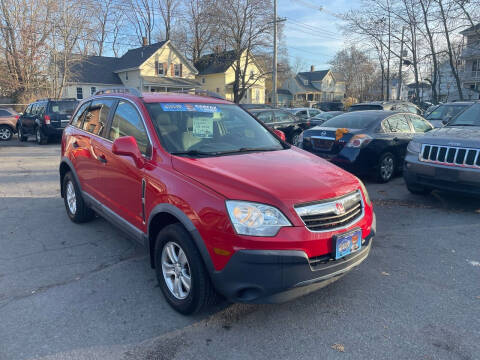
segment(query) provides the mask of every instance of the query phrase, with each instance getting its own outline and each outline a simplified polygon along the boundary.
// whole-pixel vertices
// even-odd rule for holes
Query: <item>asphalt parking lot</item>
[[[480,359],[480,200],[435,192],[427,198],[408,194],[401,177],[388,184],[367,183],[377,216],[378,232],[369,258],[359,267],[335,283],[303,298],[281,305],[221,304],[206,314],[187,318],[174,312],[163,299],[145,251],[137,247],[112,225],[99,218],[88,224],[76,225],[69,221],[59,194],[58,167],[60,152],[59,143],[40,146],[32,142],[20,143],[15,139],[0,145],[0,359],[16,360],[33,359],[286,359]]]

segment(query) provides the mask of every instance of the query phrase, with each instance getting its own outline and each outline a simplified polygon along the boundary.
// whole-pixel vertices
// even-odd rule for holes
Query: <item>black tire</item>
[[[172,224],[167,226],[159,232],[156,239],[155,254],[155,269],[159,285],[168,303],[177,311],[183,314],[190,314],[197,313],[217,302],[218,296],[212,284],[208,273],[203,262],[201,255],[187,230],[180,224]],[[191,285],[188,293],[185,298],[181,299],[176,297],[169,288],[163,274],[162,265],[162,255],[164,247],[173,244],[178,245],[186,256]],[[175,277],[177,275],[170,275]]]
[[[378,162],[376,172],[376,178],[377,182],[381,183],[385,183],[390,181],[393,177],[395,173],[397,167],[396,160],[395,156],[390,152],[386,152],[381,155]]]
[[[74,178],[71,172],[67,172],[63,178],[62,187],[64,202],[67,214],[71,221],[75,223],[82,223],[87,222],[91,220],[95,217],[95,213],[86,205],[81,194],[79,187]],[[75,207],[73,210],[69,202],[71,199],[68,194],[71,183],[75,197]]]
[[[48,137],[43,133],[42,129],[38,126],[35,128],[35,132],[36,142],[41,145],[44,145],[48,143]]]
[[[13,135],[13,131],[11,127],[7,125],[0,125],[0,141],[10,141]]]
[[[407,183],[406,185],[409,192],[416,195],[429,195],[432,191],[432,189],[430,188],[425,187],[421,185],[415,184],[411,184]]]
[[[20,142],[24,142],[28,140],[28,136],[24,134],[24,132],[22,126],[18,126],[17,133],[18,131],[18,135],[17,135]]]

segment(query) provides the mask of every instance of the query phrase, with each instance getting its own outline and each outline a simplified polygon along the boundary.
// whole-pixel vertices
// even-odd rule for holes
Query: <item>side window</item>
[[[405,115],[398,114],[400,115],[394,115],[388,118],[383,121],[383,127],[386,133],[410,133],[411,129],[407,120],[404,116]]]
[[[90,102],[86,102],[81,106],[72,119],[71,124],[73,126],[77,127],[81,127],[83,119],[84,119],[85,115],[86,112],[90,104]]]
[[[43,116],[44,115],[46,111],[46,107],[47,103],[40,103],[39,105],[38,103],[38,108],[37,113],[39,116]]]
[[[27,115],[31,115],[32,104],[31,104],[29,105],[28,105],[23,114],[29,116]]]
[[[298,114],[296,114],[299,118],[304,119],[308,118],[308,115],[307,110],[303,110],[298,112],[296,113]],[[287,120],[282,120],[285,121]]]
[[[256,117],[261,121],[266,124],[274,122],[273,121],[273,114],[271,111],[268,111],[264,112],[258,113]]]
[[[287,122],[294,121],[293,115],[280,111],[275,113],[275,120],[278,122]]]
[[[426,121],[422,118],[417,116],[411,115],[407,115],[413,126],[416,133],[423,133],[428,131],[432,129],[432,126]]]
[[[310,112],[310,116],[313,117],[319,114],[321,112],[319,111],[314,109],[310,109],[309,112]]]
[[[1,109],[0,110],[0,116],[10,116],[10,113],[8,111]]]
[[[99,136],[104,136],[104,129],[106,128],[108,117],[110,110],[114,103],[114,99],[102,99],[98,100],[94,100],[91,104],[86,115],[82,126],[84,130]]]
[[[127,136],[133,136],[136,140],[139,148],[142,154],[148,155],[149,145],[148,136],[142,120],[136,109],[129,103],[125,101],[120,101],[117,106],[108,137],[112,141],[120,137]]]
[[[32,106],[31,111],[31,115],[35,115],[34,116],[38,114],[39,103],[38,105],[38,103],[34,103]]]

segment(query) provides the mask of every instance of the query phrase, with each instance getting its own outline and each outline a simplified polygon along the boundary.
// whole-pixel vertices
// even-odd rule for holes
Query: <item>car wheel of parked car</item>
[[[48,137],[44,135],[44,134],[40,127],[37,126],[35,131],[36,139],[37,143],[41,145],[47,144],[48,140]]]
[[[379,160],[377,168],[377,180],[382,183],[385,183],[391,180],[395,172],[396,166],[396,162],[395,157],[392,153],[388,152],[383,154],[382,154]]]
[[[81,223],[89,221],[94,218],[95,214],[85,203],[82,196],[79,188],[71,172],[68,172],[63,179],[63,196],[67,214],[72,221],[76,223]]]
[[[20,142],[24,142],[28,140],[28,136],[25,135],[21,126],[18,126],[18,130],[17,128],[18,134],[18,138]]]
[[[407,185],[406,185],[409,192],[416,195],[427,195],[431,193],[432,191],[432,189],[419,185],[408,184],[407,182]]]
[[[199,252],[186,229],[180,224],[172,224],[161,230],[157,236],[155,251],[155,265],[157,278],[161,289],[168,303],[177,311],[184,314],[189,314],[201,311],[202,309],[215,302],[217,296]]]
[[[11,139],[13,135],[13,131],[12,130],[9,126],[5,125],[0,125],[0,140],[3,141],[7,141]]]

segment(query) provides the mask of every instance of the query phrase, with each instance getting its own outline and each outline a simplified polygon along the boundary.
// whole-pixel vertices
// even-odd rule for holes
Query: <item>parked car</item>
[[[335,111],[345,111],[344,104],[341,102],[337,102],[331,101],[333,102],[320,102],[314,105],[314,107],[321,110],[326,112]]]
[[[317,115],[310,119],[310,121],[313,126],[317,126],[322,124],[326,121],[334,117],[344,113],[343,111],[331,111],[327,112],[323,112]]]
[[[284,110],[278,109],[252,109],[254,110],[249,110],[251,114],[255,116],[259,120],[263,122],[268,127],[282,131],[285,135],[286,141],[291,144],[295,144],[299,136],[304,129],[310,127],[310,123],[307,121],[303,121],[290,113]]]
[[[422,133],[431,130],[434,126],[416,114],[373,110],[372,111],[350,112],[337,116],[327,121],[320,126],[314,127],[303,132],[299,139],[299,145],[304,149],[328,160],[345,169],[358,174],[373,174],[379,182],[388,182],[394,175],[396,171],[402,168],[407,146],[415,133]]]
[[[322,113],[322,111],[314,108],[290,108],[288,109],[284,109],[297,117],[303,120],[308,120],[321,113]]]
[[[18,113],[11,109],[4,108],[0,108],[0,141],[7,141],[11,139],[17,128],[17,122],[19,117]]]
[[[263,124],[234,104],[221,99],[183,94],[121,93],[118,89],[111,93],[106,91],[81,102],[62,138],[60,172],[61,191],[68,217],[74,222],[81,223],[92,219],[95,212],[119,226],[124,232],[146,246],[161,289],[168,303],[176,310],[185,314],[192,313],[211,303],[217,292],[235,302],[276,302],[288,300],[315,290],[329,283],[359,264],[368,256],[375,231],[375,217],[370,199],[362,182],[352,175],[317,157],[285,143]]]
[[[377,101],[361,103],[350,106],[349,111],[377,110],[407,112],[419,115],[423,115],[423,111],[413,103],[402,101],[397,101],[391,100],[393,101]]]
[[[464,110],[468,107],[474,103],[471,101],[464,101],[460,102],[453,102],[447,103],[440,105],[432,111],[424,117],[433,125],[437,128],[442,126],[454,117],[459,113]]]
[[[432,105],[426,109],[423,115],[425,118],[433,111],[441,105],[442,105],[441,103],[439,104]]]
[[[42,99],[28,105],[26,109],[19,119],[17,124],[18,136],[20,141],[26,141],[29,135],[34,135],[38,144],[46,144],[50,139],[61,136],[63,130],[70,120],[71,116],[79,102],[75,99]]]
[[[460,113],[445,126],[431,131],[422,137],[415,137],[408,146],[404,169],[404,177],[408,190],[415,194],[427,194],[436,189],[480,195],[480,103],[476,102]]]
[[[268,104],[239,104],[241,105],[239,106],[248,111],[251,109],[273,109],[273,106],[272,106]]]

